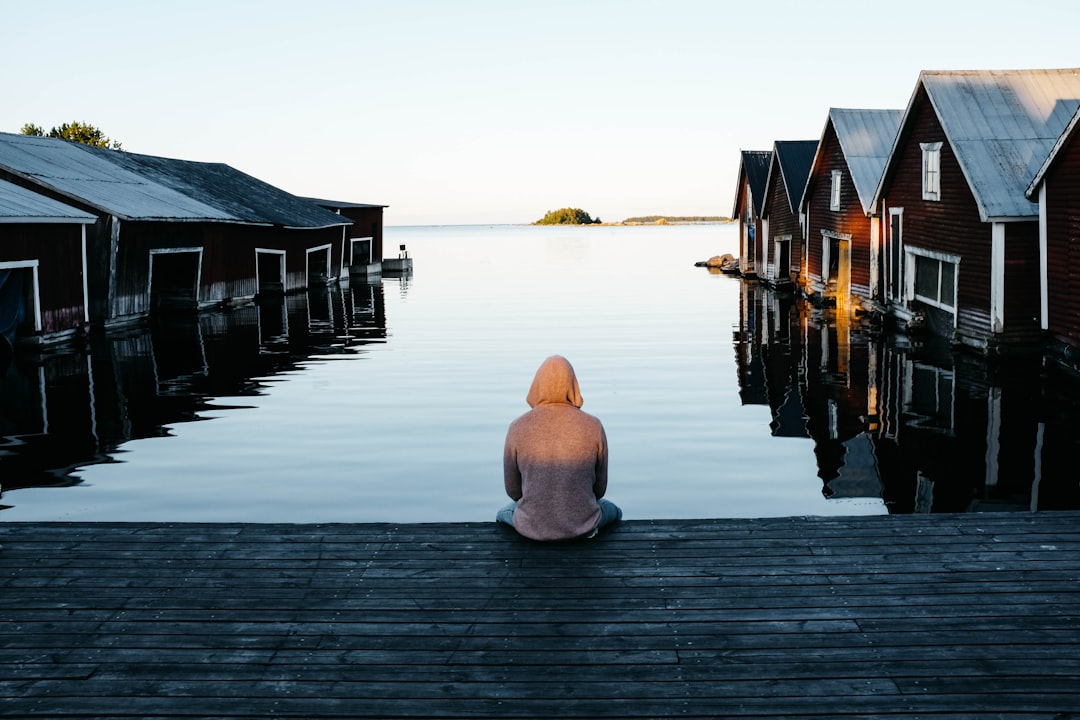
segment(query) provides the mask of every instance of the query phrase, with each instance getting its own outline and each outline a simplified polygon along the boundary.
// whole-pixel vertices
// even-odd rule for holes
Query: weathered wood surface
[[[175,718],[325,717],[762,718],[1080,718],[1080,513],[1004,513],[827,519],[629,521],[591,541],[541,546],[491,524],[348,525],[0,523],[0,715],[14,717]]]

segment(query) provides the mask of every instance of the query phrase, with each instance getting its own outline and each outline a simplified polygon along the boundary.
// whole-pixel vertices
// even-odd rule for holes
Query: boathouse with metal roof
[[[805,215],[807,232],[805,289],[809,295],[822,295],[848,315],[857,309],[872,310],[879,307],[880,283],[878,279],[881,229],[879,215],[874,208],[874,194],[896,136],[902,113],[900,109],[868,109],[830,108],[803,195],[801,209]]]
[[[810,167],[818,144],[817,140],[775,141],[766,182],[762,210],[762,269],[758,273],[758,278],[773,286],[789,285],[798,281],[802,266],[804,232],[800,212],[800,205]]]
[[[954,343],[990,354],[1041,348],[1042,335],[1039,240],[1039,205],[1027,196],[1028,187],[1080,106],[1080,68],[1018,70],[923,71],[912,93],[874,198],[887,216],[884,261],[885,294],[891,314],[903,324],[922,323]]]
[[[732,218],[739,221],[739,271],[745,276],[753,276],[757,274],[757,261],[761,254],[761,213],[772,150],[767,151],[741,151],[739,169]]]
[[[224,164],[188,161],[96,148],[57,139],[0,133],[0,178],[94,214],[96,221],[87,230],[87,269],[90,323],[108,326],[143,320],[153,311],[193,309],[250,300],[260,294],[290,292],[335,281],[343,275],[342,250],[350,220]]]
[[[16,341],[43,343],[68,339],[84,330],[88,322],[88,310],[86,280],[86,227],[97,220],[94,215],[0,179],[0,371],[5,366]]]

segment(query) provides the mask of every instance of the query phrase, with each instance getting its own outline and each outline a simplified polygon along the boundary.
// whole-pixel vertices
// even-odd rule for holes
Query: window
[[[841,193],[841,184],[842,172],[838,170],[834,170],[832,173],[832,178],[830,200],[830,210],[835,211],[840,211]]]
[[[942,142],[924,143],[920,145],[922,149],[922,181],[923,191],[922,196],[924,200],[940,201],[940,180],[941,172],[940,159]]]
[[[935,306],[952,309],[955,305],[956,273],[957,264],[951,261],[920,255],[914,255],[914,262],[915,277],[914,282],[914,294],[916,298]]]

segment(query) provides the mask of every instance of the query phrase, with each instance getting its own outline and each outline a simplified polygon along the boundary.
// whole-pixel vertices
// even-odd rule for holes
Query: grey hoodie
[[[600,521],[601,511],[597,501],[606,493],[608,453],[605,431],[599,419],[582,411],[582,399],[575,372],[566,358],[556,355],[546,359],[538,369],[526,399],[532,409],[512,422],[508,430],[504,450],[504,479],[506,492],[517,504],[513,518],[514,528],[524,536],[541,541],[568,539],[588,534]]]

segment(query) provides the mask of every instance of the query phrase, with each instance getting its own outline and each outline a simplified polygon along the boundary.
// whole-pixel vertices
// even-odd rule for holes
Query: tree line
[[[70,123],[65,123],[53,127],[47,132],[40,126],[30,123],[23,124],[21,135],[57,138],[77,142],[95,147],[106,148],[116,150],[122,150],[122,144],[106,136],[104,132],[95,126],[82,122],[77,121]]]

